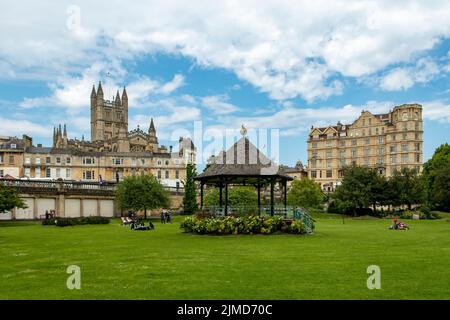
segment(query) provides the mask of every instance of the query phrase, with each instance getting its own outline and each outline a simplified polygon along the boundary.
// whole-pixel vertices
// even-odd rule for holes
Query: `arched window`
[[[408,120],[408,116],[407,112],[403,112],[402,115],[402,120],[404,121]]]

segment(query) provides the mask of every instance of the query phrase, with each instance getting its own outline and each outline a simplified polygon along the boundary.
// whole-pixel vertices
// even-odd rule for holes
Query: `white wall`
[[[65,217],[72,217],[70,218],[80,217],[81,215],[81,200],[79,199],[65,199]]]
[[[0,214],[0,220],[10,220],[12,219],[12,215],[10,211],[7,212],[1,213]]]
[[[41,215],[45,215],[45,213],[46,211],[55,210],[55,199],[49,198],[38,198],[37,201],[37,209],[38,211],[36,216],[38,219]]]
[[[81,200],[83,201],[83,215],[86,216],[96,216],[98,215],[97,204],[97,200],[90,199]]]
[[[109,217],[113,217],[114,215],[114,204],[113,200],[100,200],[100,216]]]
[[[15,218],[18,219],[34,219],[34,199],[32,198],[23,198],[24,201],[27,207],[26,209],[18,209],[16,208]]]

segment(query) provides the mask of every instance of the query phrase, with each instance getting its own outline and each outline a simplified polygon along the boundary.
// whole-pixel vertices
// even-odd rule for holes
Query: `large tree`
[[[410,210],[413,204],[420,204],[424,202],[425,196],[423,184],[422,180],[415,169],[405,167],[400,171],[395,171],[393,175],[390,180],[393,192],[392,196],[393,204],[396,205],[406,205]]]
[[[24,209],[28,207],[26,205],[25,203],[16,190],[12,188],[6,186],[2,183],[0,183],[0,214],[11,210],[14,208],[20,208]]]
[[[147,209],[168,208],[170,204],[170,200],[169,195],[157,178],[152,175],[137,175],[135,176],[126,177],[123,181],[119,183],[116,193],[116,199],[118,204],[121,209],[128,210],[144,211],[144,217],[147,218]]]
[[[432,187],[431,189],[430,200],[434,207],[446,211],[450,211],[450,157],[447,161],[442,163],[438,169],[435,169],[434,174]]]
[[[374,186],[373,182],[375,181],[377,173],[376,171],[367,167],[354,165],[343,168],[343,177],[341,185],[337,187],[337,188],[333,195],[334,200],[336,201],[339,208],[344,212],[356,214],[357,209],[367,208],[376,201],[372,196],[372,189]]]
[[[183,199],[183,210],[184,214],[191,214],[195,213],[198,209],[196,194],[196,188],[194,178],[196,175],[196,171],[194,165],[189,163],[186,168],[186,179],[184,183],[184,189],[185,193]]]
[[[318,207],[323,204],[324,200],[324,195],[321,190],[320,186],[315,182],[310,179],[306,178],[301,178],[303,179],[294,180],[291,185],[290,189],[287,196],[287,201],[289,205],[294,206],[301,206],[309,208],[314,208]]]
[[[432,207],[444,209],[445,205],[445,201],[442,204],[441,200],[445,200],[445,193],[449,189],[442,189],[443,186],[445,186],[445,179],[446,169],[450,160],[450,145],[446,144],[443,144],[436,149],[431,159],[426,162],[423,167],[423,172],[422,174],[426,192],[428,202]]]

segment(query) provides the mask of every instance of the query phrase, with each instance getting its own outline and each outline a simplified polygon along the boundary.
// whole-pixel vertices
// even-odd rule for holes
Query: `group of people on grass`
[[[404,223],[400,221],[399,221],[397,217],[394,217],[393,220],[393,225],[390,226],[389,229],[396,230],[409,230],[409,227]]]
[[[131,230],[154,230],[155,228],[152,222],[150,221],[148,225],[149,226],[146,226],[142,218],[136,215],[136,213],[130,210],[127,217],[126,218],[122,218],[122,224],[125,225],[130,225]],[[172,215],[171,211],[167,210],[163,210],[160,215],[161,223],[163,224],[167,223],[171,224],[172,222]]]
[[[172,222],[172,214],[170,210],[162,210],[160,216],[160,220],[162,224],[168,223],[169,224],[173,223]]]

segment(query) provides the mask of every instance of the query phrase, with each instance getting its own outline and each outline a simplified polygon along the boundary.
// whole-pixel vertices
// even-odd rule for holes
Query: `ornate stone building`
[[[404,167],[414,168],[420,173],[422,169],[422,147],[423,143],[422,106],[418,104],[406,104],[395,107],[387,114],[373,114],[368,111],[362,111],[361,115],[353,123],[346,125],[339,122],[335,125],[324,127],[311,127],[307,142],[308,148],[308,177],[318,182],[324,191],[332,191],[339,184],[342,177],[342,168],[351,164],[364,165],[377,169],[380,174],[390,176],[396,171]]]
[[[128,101],[126,89],[124,87],[121,99],[118,91],[114,101],[103,100],[103,88],[100,82],[97,91],[93,87],[91,95],[91,141],[75,139],[69,139],[66,125],[54,127],[53,132],[53,143],[52,147],[33,146],[31,138],[23,139],[4,137],[0,144],[0,177],[8,174],[15,178],[48,179],[58,179],[82,181],[116,181],[130,175],[151,173],[158,177],[164,185],[174,187],[181,186],[186,174],[186,164],[195,162],[195,148],[190,138],[180,137],[178,151],[174,152],[172,146],[168,147],[159,144],[154,121],[150,119],[148,131],[145,132],[138,127],[128,132]]]

